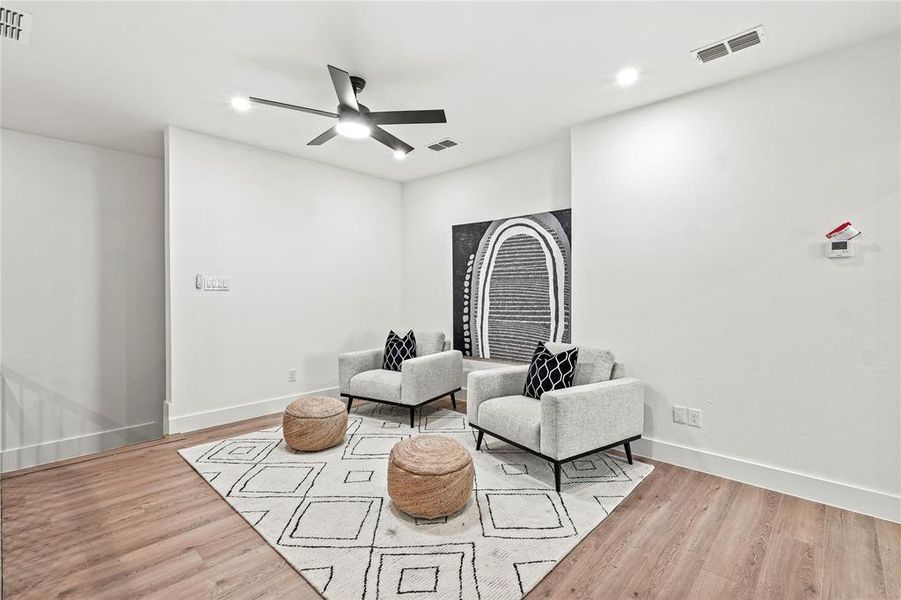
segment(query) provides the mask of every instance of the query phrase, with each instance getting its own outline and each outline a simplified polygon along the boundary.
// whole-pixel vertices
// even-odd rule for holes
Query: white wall
[[[2,129],[2,326],[3,471],[22,468],[160,436],[164,393],[163,222],[163,163],[157,159]]]
[[[451,229],[453,225],[566,208],[570,207],[570,149],[568,139],[495,160],[404,184],[403,195],[404,251],[404,321],[415,327],[445,331],[449,337],[453,334]]]
[[[387,331],[401,316],[401,190],[399,184],[236,143],[170,127],[167,138],[168,204],[168,284],[170,360],[168,422],[171,431],[188,430],[282,410],[287,401],[300,394],[337,387],[337,353],[382,345]],[[197,272],[231,278],[231,292],[198,292],[193,285]],[[297,383],[288,383],[287,370],[297,368]]]
[[[899,163],[899,38],[894,35],[728,84],[573,128],[573,175],[574,339],[611,348],[646,385],[646,435],[657,442],[641,446],[655,457],[901,521],[901,392],[899,388]],[[863,231],[854,259],[824,259],[824,233],[847,218]],[[672,423],[671,414],[674,403],[703,409],[702,429]]]

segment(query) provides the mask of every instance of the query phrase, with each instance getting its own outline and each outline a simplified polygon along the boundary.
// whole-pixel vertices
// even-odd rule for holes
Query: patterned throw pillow
[[[387,337],[386,341],[382,368],[386,370],[400,371],[402,362],[407,359],[415,358],[416,354],[416,342],[414,333],[411,329],[403,338],[392,330]]]
[[[578,357],[578,348],[573,348],[557,354],[553,354],[545,347],[544,343],[539,343],[531,360],[523,395],[534,398],[539,399],[544,392],[567,388],[572,386],[573,379]]]

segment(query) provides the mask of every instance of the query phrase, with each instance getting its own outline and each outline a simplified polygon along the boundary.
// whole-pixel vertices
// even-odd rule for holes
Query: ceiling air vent
[[[28,44],[30,38],[31,28],[31,15],[29,14],[0,7],[0,38],[23,44]]]
[[[750,30],[746,31],[709,45],[693,50],[692,53],[699,62],[706,63],[761,43],[766,39],[765,34],[765,30],[761,25]]]
[[[450,139],[446,139],[435,143],[428,146],[428,148],[434,151],[442,151],[453,147],[458,145],[457,142]]]
[[[708,48],[706,48],[697,52],[697,58],[702,62],[707,62],[728,55],[729,52],[725,44],[721,43]]]
[[[761,40],[760,36],[756,29],[729,40],[728,44],[731,51],[734,52],[759,44]]]

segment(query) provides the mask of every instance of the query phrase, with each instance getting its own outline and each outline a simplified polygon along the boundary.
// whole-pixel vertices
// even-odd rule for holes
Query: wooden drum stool
[[[387,479],[388,494],[399,509],[412,516],[430,519],[449,515],[463,508],[471,495],[474,476],[474,468],[471,455],[462,445],[449,437],[429,434],[417,436],[403,440],[394,445],[389,456]]]
[[[319,451],[340,444],[345,440],[347,423],[347,413],[342,402],[331,397],[307,397],[295,400],[286,408],[283,418],[283,436],[288,446],[297,451]]]

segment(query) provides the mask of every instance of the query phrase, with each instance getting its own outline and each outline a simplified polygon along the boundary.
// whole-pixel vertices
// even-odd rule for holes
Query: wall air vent
[[[692,53],[697,60],[703,63],[706,63],[716,59],[724,57],[739,51],[762,43],[766,38],[763,26],[759,26],[749,30],[735,35],[706,46],[692,50]]]
[[[450,139],[446,139],[435,143],[428,146],[428,148],[434,151],[441,151],[460,145],[455,141]]]
[[[0,38],[22,44],[28,44],[30,37],[32,16],[28,13],[20,12],[0,7]]]

